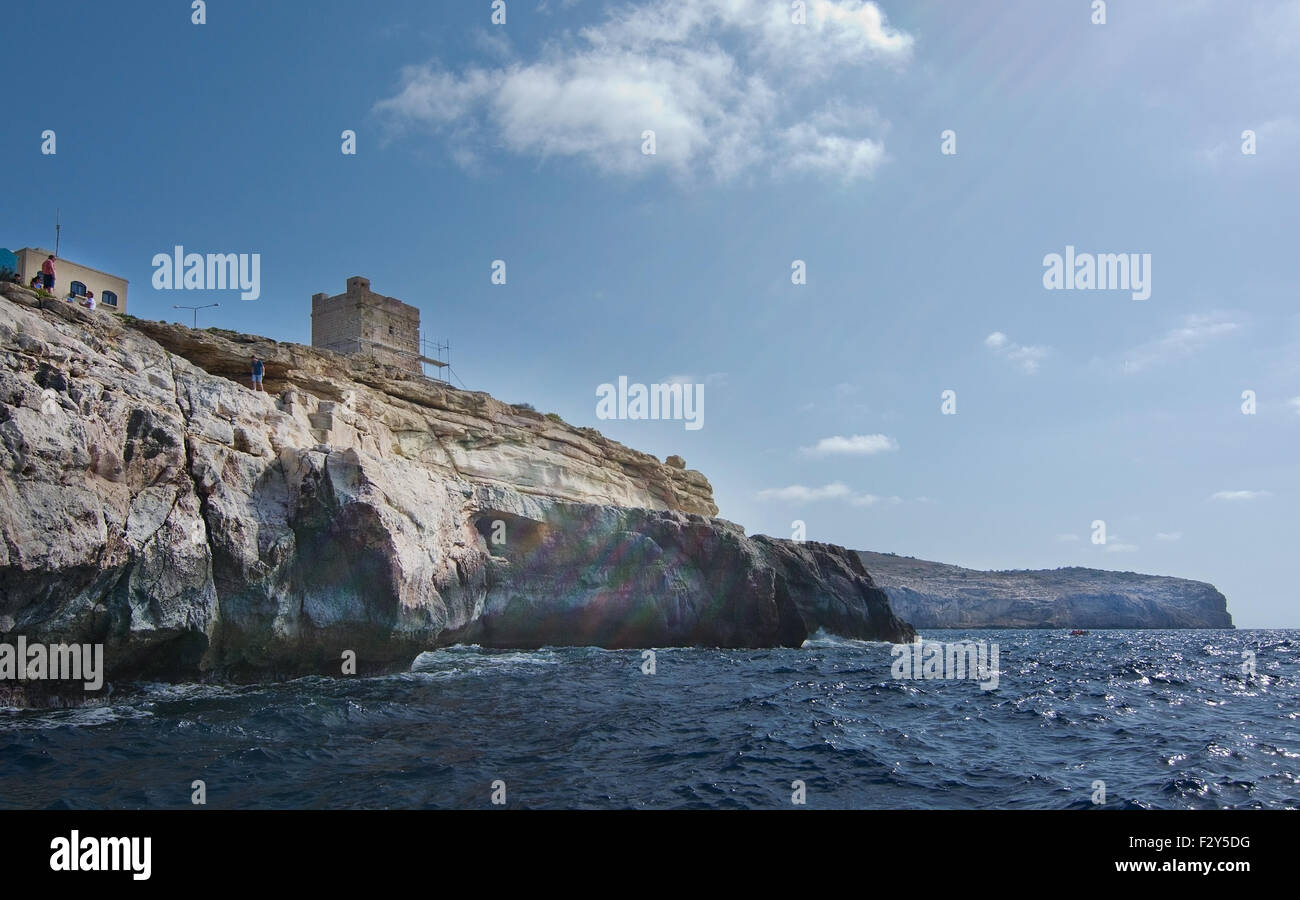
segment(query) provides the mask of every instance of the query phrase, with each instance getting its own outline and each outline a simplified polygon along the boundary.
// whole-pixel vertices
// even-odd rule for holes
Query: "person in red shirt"
[[[56,272],[54,263],[55,257],[51,253],[44,262],[41,270],[43,278],[43,285],[45,290],[53,292],[55,281]]]

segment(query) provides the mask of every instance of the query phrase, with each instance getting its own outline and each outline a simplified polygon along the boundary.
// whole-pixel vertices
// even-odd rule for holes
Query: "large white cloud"
[[[887,157],[873,117],[857,90],[865,80],[854,76],[856,67],[871,63],[900,64],[911,55],[912,37],[889,27],[877,4],[863,0],[808,0],[806,24],[792,23],[790,4],[762,0],[648,0],[614,9],[600,22],[549,43],[531,59],[514,58],[500,65],[451,71],[437,62],[402,69],[398,92],[375,104],[375,110],[396,132],[418,127],[447,138],[449,156],[470,166],[493,147],[531,158],[566,157],[582,159],[604,173],[638,174],[665,167],[679,175],[706,173],[722,181],[755,169],[775,174],[806,173],[846,180],[869,177]],[[655,131],[656,155],[642,154],[642,132]],[[868,115],[843,116],[844,108]]]

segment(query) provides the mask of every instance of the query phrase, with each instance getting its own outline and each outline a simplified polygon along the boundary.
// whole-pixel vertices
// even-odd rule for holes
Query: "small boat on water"
[[[1070,632],[1071,636],[1078,636],[1087,635],[1089,631],[1082,629],[1075,629]]]

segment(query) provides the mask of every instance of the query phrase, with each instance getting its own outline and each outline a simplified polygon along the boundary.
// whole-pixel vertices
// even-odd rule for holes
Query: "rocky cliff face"
[[[740,528],[717,518],[709,481],[673,456],[667,463],[551,418],[370,361],[249,336],[120,318],[46,300],[12,284],[0,290],[0,640],[103,642],[110,677],[268,676],[338,671],[342,652],[355,651],[360,672],[405,667],[418,651],[462,640],[503,648],[575,643],[617,647],[681,645],[751,646],[796,645],[819,627],[854,637],[902,641],[914,634],[893,612],[856,557],[842,548],[745,536]],[[248,390],[246,375],[253,353],[265,359],[267,394]]]
[[[1052,570],[980,571],[905,557],[864,551],[857,554],[872,573],[875,582],[887,592],[896,613],[919,628],[1087,628],[1091,629],[1174,628],[1233,628],[1224,597],[1213,585],[1179,578],[1071,567]]]

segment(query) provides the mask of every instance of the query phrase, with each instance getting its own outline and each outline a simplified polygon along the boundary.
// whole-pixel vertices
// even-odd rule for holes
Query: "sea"
[[[115,685],[107,699],[75,709],[0,709],[0,808],[109,809],[188,808],[199,798],[210,808],[764,808],[1295,808],[1300,805],[1300,630],[1112,631],[982,630],[925,632],[927,642],[981,641],[998,647],[998,679],[992,690],[971,679],[896,679],[892,645],[818,635],[798,649],[609,651],[592,648],[553,648],[522,652],[459,646],[421,654],[406,672],[375,677],[313,677],[254,685],[204,683]]]

